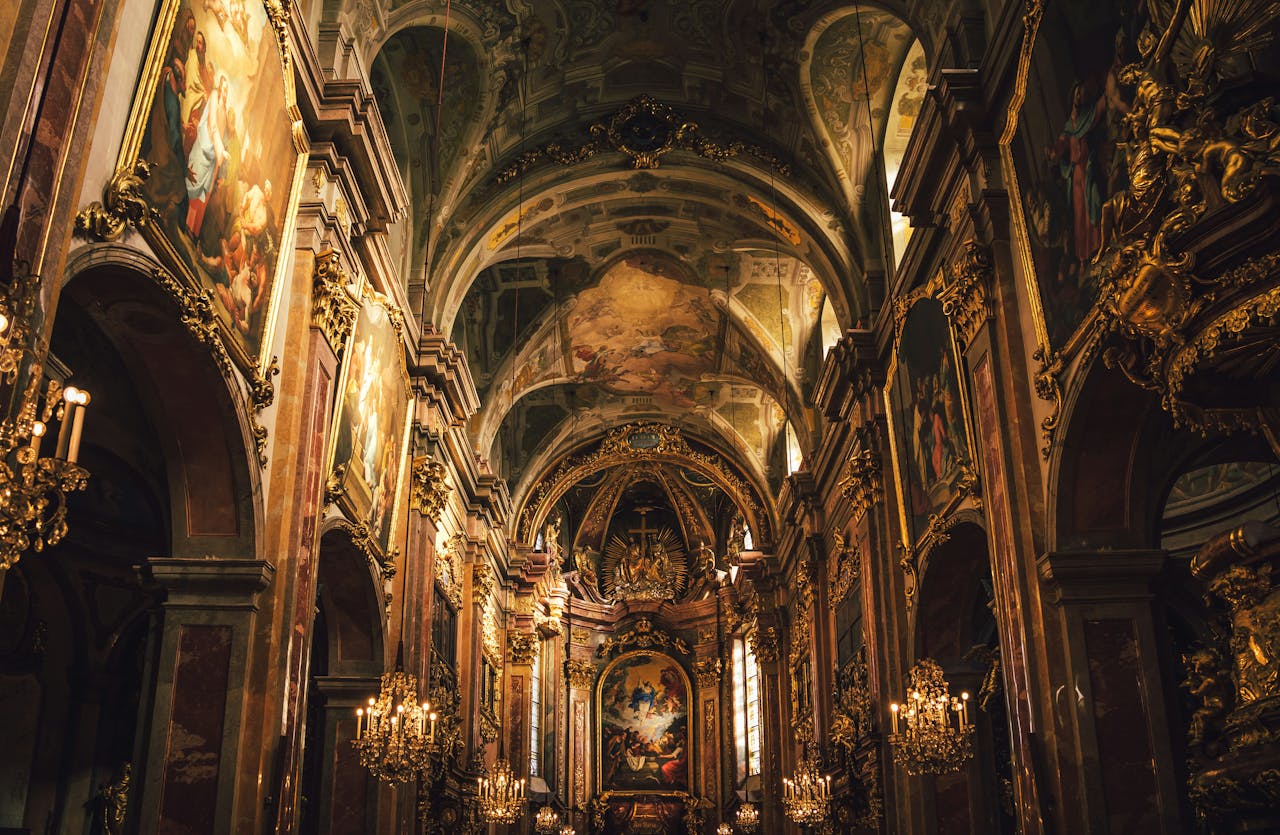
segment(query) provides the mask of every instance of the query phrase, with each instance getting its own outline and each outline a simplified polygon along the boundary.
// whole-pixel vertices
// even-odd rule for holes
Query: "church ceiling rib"
[[[889,106],[915,36],[909,26],[891,13],[880,8],[848,6],[825,15],[810,29],[802,56],[799,82],[810,111],[814,131],[819,135],[826,158],[842,189],[847,206],[855,217],[865,216],[866,195],[864,185],[873,169],[873,151],[883,149]],[[912,95],[923,96],[923,87]],[[861,231],[865,225],[860,223],[853,228]]]
[[[654,171],[631,171],[614,166],[584,165],[582,169],[533,172],[524,184],[510,183],[480,206],[461,206],[443,234],[449,238],[433,265],[433,275],[451,278],[432,282],[428,301],[429,317],[450,331],[472,280],[490,264],[517,255],[516,234],[520,230],[519,255],[533,247],[545,247],[558,256],[605,257],[613,249],[630,245],[631,234],[617,224],[645,219],[669,226],[653,229],[651,235],[668,240],[673,248],[721,250],[742,246],[777,247],[786,255],[803,260],[821,281],[843,323],[852,324],[866,309],[865,291],[857,277],[862,274],[849,247],[850,233],[834,212],[780,180],[776,181],[776,207],[771,183],[756,172],[729,169],[733,163],[707,163],[706,167],[672,163]]]
[[[539,473],[530,492],[513,495],[515,526],[514,536],[520,541],[532,542],[534,533],[545,523],[554,507],[580,481],[602,471],[631,463],[656,463],[680,466],[701,474],[727,495],[737,507],[762,543],[772,542],[776,516],[768,491],[743,479],[732,461],[717,451],[705,452],[693,447],[678,428],[662,422],[647,422],[610,429],[588,453],[558,455],[555,469]]]

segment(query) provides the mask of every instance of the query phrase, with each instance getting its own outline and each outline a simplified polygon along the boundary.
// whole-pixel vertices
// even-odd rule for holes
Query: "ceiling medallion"
[[[619,152],[630,158],[632,169],[653,169],[659,167],[662,156],[673,150],[689,151],[705,158],[718,161],[746,154],[773,168],[783,177],[791,173],[788,165],[758,146],[737,141],[721,144],[701,136],[698,124],[689,120],[669,106],[658,102],[645,94],[629,102],[605,121],[594,123],[587,129],[592,139],[568,151],[558,142],[552,142],[525,153],[498,175],[495,182],[502,184],[509,183],[531,168],[541,159],[548,159],[564,165],[578,164],[608,149]]]

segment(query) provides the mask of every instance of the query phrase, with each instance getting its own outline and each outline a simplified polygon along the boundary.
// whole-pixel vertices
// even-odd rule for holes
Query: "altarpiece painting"
[[[599,715],[600,787],[603,792],[677,793],[690,791],[689,769],[691,740],[688,706],[691,693],[688,678],[678,662],[666,655],[641,651],[622,655],[607,667],[598,684]]]

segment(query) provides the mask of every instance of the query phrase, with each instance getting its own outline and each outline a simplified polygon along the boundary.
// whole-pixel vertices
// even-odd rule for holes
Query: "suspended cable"
[[[509,401],[507,417],[511,424],[510,435],[509,470],[506,474],[509,479],[514,478],[517,454],[515,401],[516,397],[516,371],[519,347],[518,342],[520,308],[519,304],[521,277],[521,253],[523,233],[524,171],[522,167],[517,180],[517,193],[514,283],[514,291],[512,309],[512,338],[510,352],[511,360]],[[522,73],[517,93],[520,103],[520,122],[517,158],[523,155],[526,135],[528,58],[529,40],[523,36],[523,25],[521,21],[522,49]]]
[[[451,16],[451,0],[446,0],[445,19],[444,24],[435,116],[435,128],[432,140],[432,179],[428,194],[427,228],[425,237],[422,288],[419,310],[419,326],[420,334],[425,331],[428,290],[428,282],[433,255],[432,250],[432,227],[434,223],[434,209],[437,193],[443,186],[440,174],[440,135],[445,85],[446,66],[448,39]]]
[[[872,171],[877,187],[884,186],[884,207],[888,209],[889,199],[887,175],[881,153],[877,146],[877,142],[866,62],[865,43],[862,28],[860,3],[855,0],[854,7],[859,46],[859,55],[866,107],[866,112],[871,150]],[[894,264],[894,259],[892,251],[892,229],[886,237],[884,227],[884,218],[881,217],[881,253],[887,277]]]
[[[784,298],[782,283],[780,227],[782,220],[778,199],[775,164],[769,162],[769,178],[771,197],[771,210],[773,214],[771,225],[773,233],[775,278],[777,297],[779,326],[778,339],[783,377],[780,406],[784,416],[782,439],[786,472],[782,474],[784,478],[791,473],[791,452],[786,430],[790,424],[789,373],[788,369]],[[766,99],[771,79],[767,59],[767,52],[764,48],[764,34],[762,33],[762,48],[761,57]],[[767,135],[767,126],[765,122],[768,107],[761,107],[761,131]]]

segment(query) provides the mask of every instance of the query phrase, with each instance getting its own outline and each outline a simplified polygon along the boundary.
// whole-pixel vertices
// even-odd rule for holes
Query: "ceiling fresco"
[[[802,459],[821,423],[812,401],[824,351],[847,329],[869,321],[872,300],[861,276],[886,271],[880,253],[902,249],[896,222],[894,247],[882,239],[891,224],[870,222],[865,187],[873,141],[900,155],[928,89],[923,49],[909,25],[883,9],[772,0],[537,0],[515,7],[499,0],[451,0],[447,17],[445,0],[331,0],[326,13],[352,31],[409,194],[409,212],[388,230],[407,295],[464,354],[482,404],[466,426],[481,465],[507,478],[517,507],[581,440],[639,420],[661,421],[723,451],[756,484],[775,487]],[[604,142],[597,132],[646,99],[669,116],[643,137]],[[664,134],[685,123],[703,146]],[[647,161],[633,151],[642,146],[662,150]]]

